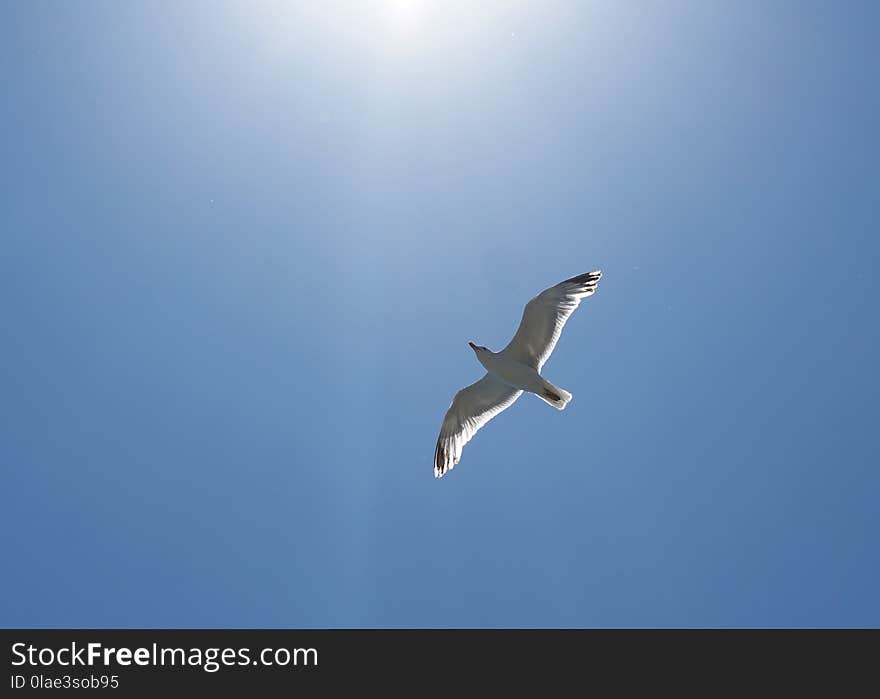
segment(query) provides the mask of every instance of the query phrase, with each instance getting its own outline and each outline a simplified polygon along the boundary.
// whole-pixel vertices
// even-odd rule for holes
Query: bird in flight
[[[532,393],[559,410],[563,410],[572,398],[572,394],[546,380],[539,372],[553,351],[567,320],[583,299],[593,294],[603,273],[598,270],[570,278],[539,293],[526,304],[518,330],[507,346],[499,352],[493,352],[484,346],[468,343],[487,372],[481,379],[459,391],[454,397],[444,417],[436,446],[434,460],[434,476],[439,479],[459,463],[463,449],[479,429],[514,403],[524,391]]]

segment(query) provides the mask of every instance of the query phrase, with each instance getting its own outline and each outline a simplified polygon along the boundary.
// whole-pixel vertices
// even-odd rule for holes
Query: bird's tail
[[[541,392],[535,394],[540,398],[558,410],[564,410],[567,405],[572,399],[572,394],[554,385],[544,378]]]

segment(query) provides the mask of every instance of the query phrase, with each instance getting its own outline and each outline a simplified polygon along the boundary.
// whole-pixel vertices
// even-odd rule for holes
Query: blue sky
[[[343,627],[880,626],[880,474],[877,467],[878,241],[880,91],[875,2],[575,3],[16,2],[0,8],[2,254],[0,258],[2,471],[0,624],[7,627]],[[575,397],[562,414],[529,395],[479,432],[450,476],[435,482],[431,461],[441,419],[455,391],[482,375],[467,340],[499,349],[511,338],[526,300],[548,285],[597,267],[605,272],[599,291],[574,314],[544,374]]]

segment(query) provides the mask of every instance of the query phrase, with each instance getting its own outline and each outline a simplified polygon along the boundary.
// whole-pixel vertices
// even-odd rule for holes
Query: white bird
[[[435,451],[434,476],[440,478],[459,463],[463,449],[479,429],[514,403],[524,391],[532,393],[559,410],[563,410],[572,398],[572,394],[554,385],[541,376],[540,371],[554,349],[566,322],[582,300],[595,292],[602,272],[598,270],[573,277],[543,291],[526,304],[518,330],[507,346],[497,353],[472,342],[468,343],[487,372],[481,379],[459,391],[453,399],[444,417]]]

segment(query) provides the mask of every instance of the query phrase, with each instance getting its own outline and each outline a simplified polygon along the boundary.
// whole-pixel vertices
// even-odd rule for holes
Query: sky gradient
[[[880,626],[880,475],[877,452],[880,165],[880,5],[866,2],[596,2],[571,3],[9,2],[0,7],[2,253],[0,257],[0,408],[2,472],[0,622],[3,627],[743,627]],[[503,348],[530,296],[562,279],[597,268],[605,272],[598,291],[574,313],[543,374],[575,397],[562,414],[528,394],[478,433],[449,477],[433,479],[432,458],[439,425],[454,393],[483,374],[467,342]]]

